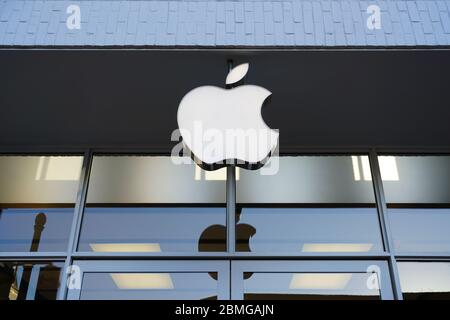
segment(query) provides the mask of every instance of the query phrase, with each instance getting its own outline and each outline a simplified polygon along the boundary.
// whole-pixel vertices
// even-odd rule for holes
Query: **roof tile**
[[[436,1],[436,5],[437,5],[439,11],[447,11],[447,9],[445,1],[439,0],[441,1]]]
[[[299,22],[303,20],[302,17],[302,8],[301,3],[297,1],[293,1],[292,4],[293,16],[294,22]]]
[[[416,22],[420,21],[419,11],[418,10],[414,1],[408,1],[407,4],[408,9],[409,13],[409,14],[411,21]]]
[[[282,22],[283,20],[283,12],[282,3],[280,2],[274,2],[273,5],[273,18],[275,22]]]
[[[235,18],[234,11],[231,11],[227,10],[225,14],[226,18],[226,24],[225,22],[226,28],[226,32],[229,33],[233,33],[235,30]]]
[[[224,23],[226,18],[225,15],[225,6],[223,2],[217,2],[216,7],[216,18],[217,22],[222,23]]]
[[[417,22],[416,22],[412,23],[415,38],[417,43],[425,43],[425,38],[424,33],[422,28],[421,23]]]
[[[324,27],[325,33],[329,34],[333,34],[334,30],[333,19],[332,21],[332,16],[331,12],[324,12],[323,18],[324,20]]]
[[[443,27],[445,33],[450,33],[450,20],[449,13],[447,12],[440,12],[440,15]]]
[[[387,3],[389,10],[388,10],[392,21],[394,22],[398,22],[400,21],[400,17],[398,9],[395,1],[388,1]]]
[[[72,1],[66,0],[27,0],[23,1],[11,0],[0,0],[0,45],[117,45],[228,45],[232,46],[245,45],[275,45],[280,46],[303,45],[343,45],[437,45],[450,45],[450,1],[424,0],[369,0],[312,0],[233,1],[195,0],[171,1],[149,1],[85,0],[77,2],[81,8],[82,30],[70,30],[65,27],[67,16],[65,10]],[[382,30],[369,30],[366,26],[367,15],[366,10],[369,4],[378,4],[381,10]]]
[[[322,22],[316,22],[314,25],[314,31],[315,39],[316,43],[315,44],[319,46],[324,44],[325,40],[325,36],[324,27]]]
[[[305,33],[303,27],[303,23],[296,23],[294,24],[295,32],[295,37],[294,35],[296,45],[303,45],[305,42]]]
[[[274,30],[274,23],[273,18],[272,11],[264,11],[264,26],[265,34],[273,34]]]
[[[339,2],[335,1],[333,1],[332,4],[332,9],[333,21],[336,22],[341,22],[342,20],[342,12],[341,7]]]
[[[436,3],[433,1],[429,1],[428,3],[427,1],[429,12],[431,19],[432,22],[436,22],[439,21],[440,17],[439,16],[439,12]]]
[[[254,18],[255,22],[264,22],[263,5],[261,2],[254,2]]]
[[[392,32],[392,23],[388,12],[382,12],[381,14],[382,30],[387,34],[391,34]]]
[[[420,1],[416,1],[417,7],[419,11],[427,11],[427,1],[423,0],[418,0]]]
[[[420,13],[422,25],[423,29],[425,34],[430,34],[434,31],[433,30],[430,18],[427,12],[423,12],[421,11]]]
[[[344,32],[344,28],[342,23],[335,23],[335,35],[336,45],[341,46],[347,45],[346,44],[346,38]]]
[[[244,22],[244,6],[242,2],[236,2],[235,5],[235,18],[236,22]]]
[[[343,11],[343,17],[344,31],[346,34],[350,34],[353,33],[353,24],[352,15],[350,11]]]

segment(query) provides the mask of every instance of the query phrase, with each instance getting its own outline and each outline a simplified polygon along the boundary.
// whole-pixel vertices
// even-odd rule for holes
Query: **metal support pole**
[[[227,210],[226,208],[227,222],[227,251],[231,254],[235,253],[236,249],[236,186],[236,176],[235,163],[231,164],[227,164],[226,198],[226,202]],[[228,63],[228,71],[231,71],[233,67],[233,61],[229,60]]]
[[[58,300],[65,300],[67,296],[67,285],[69,277],[67,273],[68,268],[72,263],[72,257],[77,248],[79,234],[85,201],[87,193],[87,187],[89,179],[91,162],[92,160],[92,154],[91,150],[86,150],[84,154],[82,168],[80,176],[79,189],[77,195],[72,224],[67,252],[68,254],[65,260],[60,279],[60,288],[57,297]]]
[[[228,253],[234,253],[236,249],[236,236],[235,232],[236,228],[236,182],[235,177],[236,177],[234,164],[227,165],[227,172],[226,195],[226,202],[227,208],[226,212],[227,216],[227,248]]]
[[[384,242],[385,251],[389,252],[389,271],[390,271],[394,297],[398,300],[403,300],[398,271],[396,263],[392,237],[387,214],[387,209],[379,164],[378,159],[378,155],[373,149],[369,155],[371,170],[373,178],[373,184],[376,198],[377,208],[379,215],[380,224]]]

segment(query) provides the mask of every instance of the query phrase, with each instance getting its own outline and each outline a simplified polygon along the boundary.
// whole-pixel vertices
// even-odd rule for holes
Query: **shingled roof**
[[[363,1],[357,0],[339,1],[319,0],[305,1],[301,0],[281,1],[151,1],[67,1],[63,0],[43,1],[0,0],[0,46],[205,46],[209,47],[220,46],[236,47],[249,46],[428,46],[450,45],[450,1],[436,1],[432,0],[412,1],[407,0],[391,1]],[[81,29],[69,30],[66,25],[67,15],[66,10],[70,4],[79,4],[81,11]],[[381,8],[381,30],[368,30],[366,23],[368,16],[367,7],[373,3]]]

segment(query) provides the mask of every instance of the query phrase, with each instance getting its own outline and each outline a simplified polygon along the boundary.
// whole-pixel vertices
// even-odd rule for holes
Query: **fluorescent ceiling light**
[[[368,156],[353,156],[351,157],[352,161],[352,165],[354,177],[355,182],[356,181],[361,181],[362,179],[365,181],[371,181],[371,175],[370,164]]]
[[[90,244],[92,251],[97,252],[161,252],[160,244],[156,243],[100,243],[98,244]]]
[[[399,176],[398,169],[395,156],[379,156],[378,159],[380,170],[381,177],[383,181],[399,181]],[[371,181],[371,175],[369,158],[366,156],[351,156],[353,171],[355,181],[359,181],[363,180],[366,181]]]
[[[307,243],[302,246],[302,252],[369,252],[374,245],[370,243]]]
[[[399,181],[399,175],[395,156],[381,156],[377,159],[379,159],[380,172],[382,180],[385,181]]]
[[[346,287],[352,276],[352,274],[346,273],[298,273],[293,275],[289,288],[292,289],[325,289],[334,290],[343,289]]]
[[[111,277],[119,289],[128,290],[134,290],[157,289],[174,289],[174,287],[170,274],[166,273],[110,273]]]
[[[54,156],[50,157],[46,156],[40,156],[35,176],[35,180],[58,181],[78,181],[80,177],[82,165],[83,157],[78,156],[66,157],[60,157]]]

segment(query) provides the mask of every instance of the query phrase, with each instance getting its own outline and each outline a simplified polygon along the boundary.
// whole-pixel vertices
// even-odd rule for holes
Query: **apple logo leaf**
[[[228,74],[226,78],[226,85],[228,86],[236,83],[240,81],[244,78],[247,73],[249,68],[249,64],[247,63],[243,63],[233,68]]]

